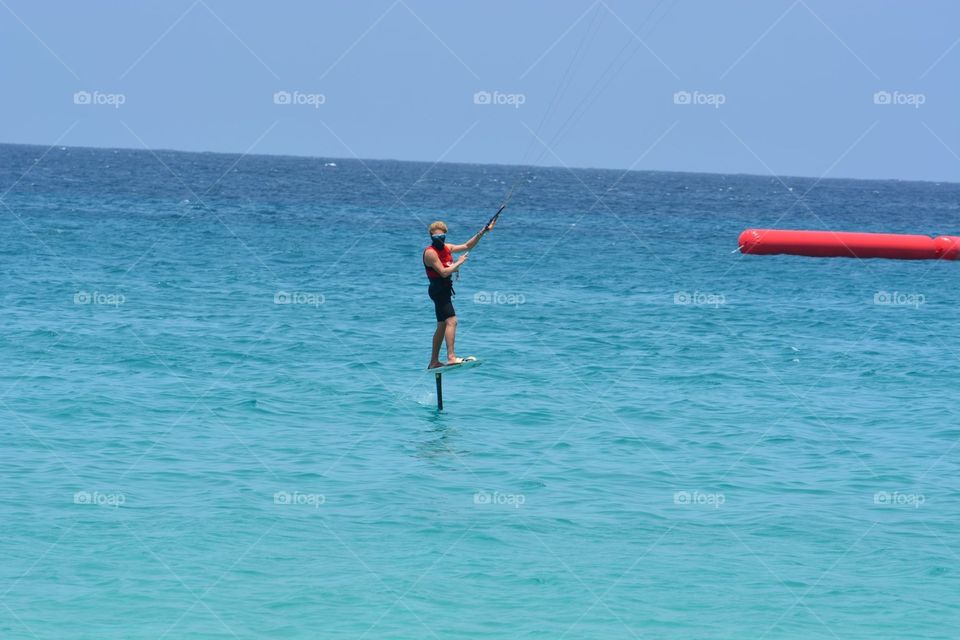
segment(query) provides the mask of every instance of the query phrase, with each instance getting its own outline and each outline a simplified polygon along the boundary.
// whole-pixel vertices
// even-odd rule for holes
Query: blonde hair
[[[429,225],[428,230],[429,234],[433,235],[435,230],[440,230],[446,233],[448,229],[446,224],[442,221],[435,221]]]

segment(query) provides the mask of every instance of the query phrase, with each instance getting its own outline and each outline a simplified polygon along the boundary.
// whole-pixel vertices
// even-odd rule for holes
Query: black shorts
[[[452,282],[448,277],[444,279],[435,279],[431,280],[428,290],[429,295],[435,306],[435,312],[437,321],[442,322],[456,315],[452,302],[452,297],[454,293]]]

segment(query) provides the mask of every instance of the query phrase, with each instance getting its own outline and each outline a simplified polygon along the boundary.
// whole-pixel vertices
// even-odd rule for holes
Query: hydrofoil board
[[[449,371],[467,369],[481,365],[481,361],[474,356],[467,356],[461,363],[455,364],[445,364],[445,366],[428,369],[428,371],[439,373],[444,373]]]

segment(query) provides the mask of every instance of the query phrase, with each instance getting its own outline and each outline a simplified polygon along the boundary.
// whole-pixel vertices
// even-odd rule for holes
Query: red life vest
[[[442,266],[447,267],[453,263],[453,257],[448,245],[445,244],[443,249],[439,251],[431,245],[424,250],[424,255],[427,250],[434,250],[439,256]],[[427,277],[432,280],[439,279],[444,279],[441,275],[431,267],[426,265],[424,265]]]

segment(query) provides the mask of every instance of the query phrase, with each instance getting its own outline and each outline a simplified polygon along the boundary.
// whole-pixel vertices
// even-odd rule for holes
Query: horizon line
[[[960,181],[927,179],[883,178],[874,177],[868,178],[841,176],[834,177],[741,173],[724,173],[712,171],[692,171],[660,169],[626,169],[614,167],[582,167],[578,166],[513,164],[509,163],[413,160],[394,158],[366,158],[280,153],[250,153],[206,150],[202,151],[162,148],[96,146],[5,142],[0,142],[0,146],[34,147],[49,150],[57,148],[105,151],[128,151],[148,153],[166,152],[203,155],[220,155],[238,157],[291,158],[300,159],[332,160],[354,162],[403,162],[417,164],[484,166],[525,169],[547,169],[563,171],[606,171],[626,173],[650,173],[750,177],[759,178],[812,180],[820,182],[835,181],[887,182],[960,185]]]

